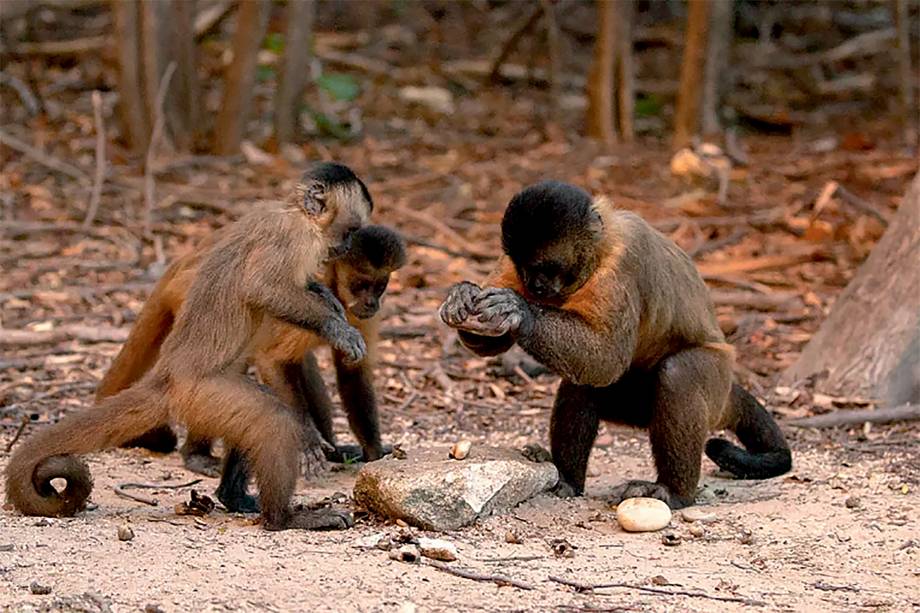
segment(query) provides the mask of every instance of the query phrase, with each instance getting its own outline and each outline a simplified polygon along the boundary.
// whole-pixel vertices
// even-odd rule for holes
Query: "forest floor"
[[[435,315],[450,283],[485,277],[499,252],[498,224],[505,204],[523,186],[546,177],[570,181],[642,215],[691,254],[713,292],[721,326],[738,352],[737,378],[763,400],[781,423],[822,412],[871,405],[871,399],[829,397],[778,383],[884,231],[917,168],[917,152],[901,145],[903,130],[883,121],[814,112],[783,136],[743,136],[749,163],[733,167],[726,200],[718,202],[714,186],[672,176],[663,117],[634,144],[604,147],[579,138],[580,112],[566,112],[563,126],[548,121],[546,100],[525,85],[484,87],[473,95],[457,96],[455,113],[442,114],[401,101],[396,86],[366,78],[359,98],[342,108],[362,111],[362,139],[348,144],[318,138],[276,154],[261,130],[237,157],[154,155],[151,239],[145,232],[144,165],[114,140],[114,80],[101,58],[41,68],[42,115],[30,118],[16,103],[3,106],[4,145],[0,154],[0,470],[16,440],[92,402],[93,389],[111,362],[164,263],[185,253],[201,238],[263,200],[283,195],[307,160],[334,159],[348,164],[367,182],[375,201],[374,221],[398,227],[409,240],[409,264],[395,274],[386,297],[377,381],[384,438],[409,450],[458,440],[515,447],[545,441],[556,377],[523,378],[498,362],[470,356]],[[763,482],[723,480],[704,459],[704,480],[716,518],[698,538],[677,518],[672,529],[683,538],[680,546],[663,546],[660,533],[622,533],[603,499],[609,489],[626,478],[651,478],[653,468],[644,432],[603,426],[591,461],[586,497],[572,501],[539,496],[507,515],[446,535],[461,551],[452,566],[526,582],[532,590],[453,576],[427,564],[411,565],[389,559],[387,552],[361,547],[368,537],[401,529],[364,516],[353,530],[338,533],[264,532],[250,519],[217,510],[201,519],[173,514],[174,504],[188,499],[190,488],[146,491],[160,501],[156,508],[118,497],[112,487],[124,482],[178,483],[192,478],[177,459],[130,449],[89,455],[95,482],[91,510],[70,519],[24,518],[7,507],[0,513],[0,609],[13,611],[268,610],[452,611],[457,610],[905,610],[920,609],[920,453],[916,423],[810,431],[784,426],[795,454],[793,472]],[[103,89],[102,110],[111,131],[104,148],[110,167],[93,224],[83,228],[96,158],[92,89]],[[308,502],[352,489],[356,466],[299,485],[298,497]],[[224,40],[204,45],[208,71],[219,76]],[[253,115],[267,117],[273,90],[260,80]],[[574,557],[555,557],[552,540],[567,539]],[[552,576],[585,585],[620,584],[583,591],[549,580]],[[210,113],[219,102],[216,76],[206,97]],[[120,541],[115,533],[125,523],[134,530],[134,540]],[[32,74],[22,63],[7,68],[23,80]],[[195,488],[210,495],[217,482],[207,479]],[[350,438],[341,415],[335,423],[343,441]],[[522,542],[506,542],[509,530]]]

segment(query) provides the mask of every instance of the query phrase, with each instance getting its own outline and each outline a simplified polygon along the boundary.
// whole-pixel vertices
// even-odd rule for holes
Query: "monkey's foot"
[[[221,477],[221,460],[208,454],[191,453],[184,456],[184,462],[186,469],[201,475],[213,478]]]
[[[328,461],[336,463],[347,464],[362,462],[373,461],[379,459],[385,455],[392,453],[392,445],[381,445],[380,450],[373,453],[365,453],[361,446],[349,444],[347,445],[338,445],[331,451],[327,450],[325,456]]]
[[[261,513],[261,508],[257,497],[249,494],[230,496],[223,494],[219,489],[216,494],[218,498],[228,512],[237,513]]]
[[[616,505],[629,498],[644,497],[658,499],[666,503],[673,511],[692,505],[694,501],[693,497],[685,498],[678,495],[664,484],[638,480],[631,480],[614,488],[607,501],[612,505]]]
[[[269,530],[297,529],[310,530],[342,530],[350,528],[354,525],[354,519],[351,511],[341,511],[329,508],[313,510],[298,505],[292,508],[282,525],[265,524],[265,528]]]
[[[581,492],[576,488],[564,480],[560,480],[553,488],[547,492],[559,498],[572,498],[580,496]]]
[[[552,462],[551,452],[539,444],[535,443],[531,443],[524,446],[521,450],[522,455],[527,459],[533,462],[539,463],[546,462]]]

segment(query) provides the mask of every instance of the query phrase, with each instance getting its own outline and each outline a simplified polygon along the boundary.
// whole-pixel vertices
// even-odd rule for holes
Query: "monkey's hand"
[[[326,441],[312,422],[313,421],[308,419],[303,432],[303,463],[302,468],[304,477],[308,479],[315,477],[327,471],[328,469],[327,455],[330,451],[334,451],[335,447]]]
[[[363,360],[367,352],[366,342],[360,331],[344,321],[337,319],[330,319],[323,326],[321,334],[329,343],[333,350],[342,355],[345,366],[351,366]]]
[[[532,325],[534,317],[533,311],[525,299],[512,289],[504,288],[486,288],[477,297],[474,305],[477,318],[478,326],[469,331],[492,336],[500,336],[510,333],[516,333],[523,329],[529,329]]]
[[[457,327],[464,323],[474,310],[475,300],[482,290],[478,285],[465,281],[454,285],[449,289],[447,297],[439,309],[439,314],[443,322],[452,327]]]

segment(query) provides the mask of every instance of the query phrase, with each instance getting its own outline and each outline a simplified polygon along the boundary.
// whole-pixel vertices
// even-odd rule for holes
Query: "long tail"
[[[6,489],[8,501],[23,514],[45,516],[71,516],[84,509],[92,488],[92,478],[86,464],[74,455],[86,454],[119,445],[168,420],[168,406],[163,395],[164,387],[147,378],[136,385],[104,400],[95,406],[67,416],[59,422],[40,430],[26,440],[13,455],[6,469]],[[60,493],[50,484],[55,477],[66,480],[66,486]]]
[[[792,466],[791,451],[777,423],[767,411],[752,395],[737,384],[733,384],[730,397],[733,427],[734,432],[745,448],[744,449],[724,439],[718,438],[710,439],[705,446],[706,455],[721,468],[743,479],[763,479],[777,476],[788,472]]]

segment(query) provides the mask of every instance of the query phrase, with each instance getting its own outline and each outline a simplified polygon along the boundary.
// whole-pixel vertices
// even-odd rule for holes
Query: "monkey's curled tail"
[[[788,472],[792,466],[791,451],[777,423],[767,411],[752,395],[737,384],[733,384],[730,397],[731,409],[734,413],[736,424],[734,430],[744,449],[724,439],[716,438],[708,440],[705,449],[706,455],[721,468],[743,479],[763,479],[777,476]]]
[[[102,401],[98,405],[67,416],[56,424],[43,428],[27,439],[13,455],[6,469],[6,489],[8,501],[23,514],[43,516],[71,516],[84,509],[92,489],[92,478],[86,464],[76,456],[116,446],[168,420],[168,409],[161,387],[145,381]],[[50,484],[55,477],[66,480],[66,486],[60,493]]]

